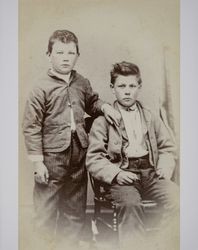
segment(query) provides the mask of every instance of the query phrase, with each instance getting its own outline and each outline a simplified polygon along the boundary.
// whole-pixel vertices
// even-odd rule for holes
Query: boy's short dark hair
[[[132,63],[127,62],[123,61],[124,62],[117,63],[113,65],[113,68],[110,73],[111,78],[111,82],[114,86],[114,84],[118,75],[128,76],[129,75],[136,75],[138,79],[138,83],[141,84],[142,82],[142,81],[139,68],[138,67],[138,66]]]
[[[64,43],[74,42],[76,46],[77,53],[79,56],[79,51],[78,40],[76,36],[73,32],[66,30],[56,30],[51,36],[49,39],[48,48],[47,52],[45,53],[48,55],[50,55],[52,51],[53,45],[55,42],[56,41],[60,41]]]

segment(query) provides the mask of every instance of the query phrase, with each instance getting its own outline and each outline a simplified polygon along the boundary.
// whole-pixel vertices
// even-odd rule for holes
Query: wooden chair
[[[109,237],[111,237],[114,247],[114,249],[119,249],[119,229],[118,227],[119,223],[118,218],[117,207],[115,203],[105,199],[104,195],[104,191],[103,187],[100,182],[96,180],[90,175],[90,180],[91,184],[94,194],[94,214],[92,220],[92,226],[93,244],[97,244],[100,241],[110,240]],[[152,200],[143,200],[142,203],[143,208],[148,218],[150,213],[155,213],[157,206],[156,202]],[[148,226],[146,228],[147,233],[148,232],[156,230],[157,230],[157,228]]]

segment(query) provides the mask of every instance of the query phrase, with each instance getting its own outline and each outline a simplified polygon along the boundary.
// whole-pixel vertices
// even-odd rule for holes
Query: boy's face
[[[55,41],[55,43],[53,45],[52,51],[50,55],[50,60],[53,70],[61,74],[67,74],[71,72],[71,71],[74,67],[77,60],[78,56],[76,48],[76,44],[74,42],[64,43],[60,41]]]
[[[118,75],[114,84],[114,85],[111,84],[112,91],[119,103],[121,105],[125,107],[131,107],[136,101],[141,88],[141,84],[138,83],[138,80],[136,76],[134,75],[122,76],[124,75]]]

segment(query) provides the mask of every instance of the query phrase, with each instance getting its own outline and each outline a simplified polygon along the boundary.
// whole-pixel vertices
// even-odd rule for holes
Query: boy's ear
[[[51,54],[47,54],[47,58],[50,63],[51,63]]]
[[[110,89],[111,89],[113,94],[115,94],[114,86],[111,82],[110,85]]]
[[[142,88],[142,84],[140,83],[139,85],[139,89],[141,89]]]

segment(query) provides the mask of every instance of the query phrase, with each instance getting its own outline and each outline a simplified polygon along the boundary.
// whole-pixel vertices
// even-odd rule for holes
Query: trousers
[[[146,236],[146,230],[144,222],[145,212],[144,214],[144,209],[141,204],[142,199],[150,200],[151,199],[157,202],[158,206],[158,213],[153,216],[157,216],[155,217],[156,223],[162,230],[166,227],[170,227],[171,221],[176,218],[178,213],[179,207],[179,195],[178,186],[174,183],[172,181],[163,179],[158,176],[153,166],[151,166],[148,159],[130,159],[129,162],[129,167],[125,171],[131,171],[139,176],[139,180],[135,181],[130,185],[120,185],[115,183],[111,185],[105,187],[105,198],[113,202],[117,205],[119,226],[119,238],[122,249],[128,249],[127,246],[135,245],[137,250],[147,248],[148,250],[148,245],[144,245],[145,241],[144,240]]]
[[[34,203],[36,215],[35,218],[35,226],[40,235],[44,236],[48,239],[56,238],[56,241],[61,245],[69,244],[76,243],[80,235],[84,225],[87,194],[87,173],[85,167],[85,163],[86,149],[82,149],[76,133],[72,133],[71,142],[70,146],[66,151],[55,153],[44,153],[44,162],[49,172],[49,181],[47,186],[35,182],[33,199],[34,197]]]

